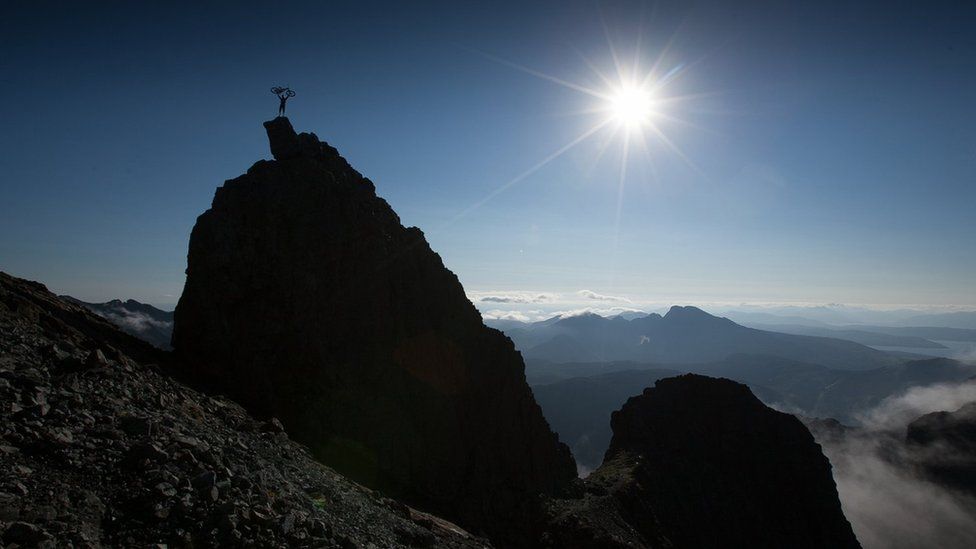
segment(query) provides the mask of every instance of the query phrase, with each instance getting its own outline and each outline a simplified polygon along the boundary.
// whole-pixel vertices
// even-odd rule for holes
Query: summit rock
[[[524,363],[509,338],[485,325],[454,274],[445,267],[418,228],[404,227],[390,205],[376,195],[374,185],[351,167],[335,149],[309,133],[296,134],[287,117],[265,122],[274,161],[258,161],[243,175],[218,188],[211,208],[198,218],[190,239],[186,284],[175,313],[173,347],[192,375],[213,389],[227,394],[255,413],[279,418],[289,435],[309,446],[318,458],[363,483],[511,544],[530,530],[536,495],[558,491],[576,475],[570,452],[550,429],[524,378]]]

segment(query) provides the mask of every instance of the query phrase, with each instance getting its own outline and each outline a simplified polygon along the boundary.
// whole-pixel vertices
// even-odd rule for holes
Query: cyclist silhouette
[[[286,87],[275,87],[270,90],[280,99],[278,115],[280,117],[285,115],[286,101],[290,98],[296,95],[294,91]]]

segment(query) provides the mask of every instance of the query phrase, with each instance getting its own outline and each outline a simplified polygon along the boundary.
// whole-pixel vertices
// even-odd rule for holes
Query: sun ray
[[[600,130],[608,125],[612,121],[608,119],[592,127],[552,153],[539,162],[497,188],[480,200],[467,208],[458,214],[439,230],[445,229],[465,217],[514,185],[523,180]]]
[[[641,4],[641,10],[638,19],[638,26],[636,34],[636,42],[634,50],[634,57],[632,67],[633,73],[631,77],[632,79],[636,79],[636,72],[641,65],[641,54],[643,50],[644,27],[646,19],[647,4]],[[658,5],[655,3],[652,9],[656,11]]]
[[[721,134],[717,131],[707,128],[684,119],[661,112],[655,112],[655,118],[658,119],[663,120],[684,126],[715,136],[720,136]]]
[[[614,229],[614,248],[616,248],[617,242],[619,235],[619,230],[622,212],[623,199],[629,154],[631,135],[629,132],[624,138],[621,159],[618,183],[618,188]]]
[[[628,131],[624,137],[619,174],[613,236],[613,241],[611,251],[611,263],[609,271],[610,276],[609,285],[612,288],[615,282],[617,256],[619,248],[619,240],[623,201],[629,153],[631,135]]]
[[[650,86],[654,81],[655,76],[663,63],[673,44],[677,34],[675,31],[669,38],[667,42],[658,55],[655,61],[641,83],[641,86]]]
[[[665,96],[658,98],[657,102],[660,104],[674,104],[706,98],[717,97],[728,95],[728,92],[702,92],[698,93]]]
[[[624,72],[618,55],[611,38],[609,29],[602,11],[598,6],[600,20],[601,22],[608,47],[618,78],[622,80]]]
[[[667,147],[690,167],[694,171],[700,176],[706,179],[708,178],[703,171],[695,164],[654,124],[649,124],[648,127],[661,141]]]
[[[602,99],[607,99],[606,94],[592,89],[536,70],[507,60],[479,50],[470,50],[478,54],[496,62],[537,77],[586,94]]]
[[[607,76],[581,52],[579,50],[575,50],[577,54],[582,60],[587,67],[602,81],[607,88],[611,88],[614,84],[612,80]]]
[[[603,156],[606,152],[610,145],[616,137],[619,131],[619,127],[613,127],[606,137],[597,148],[596,155],[585,172],[589,176],[596,167]]]

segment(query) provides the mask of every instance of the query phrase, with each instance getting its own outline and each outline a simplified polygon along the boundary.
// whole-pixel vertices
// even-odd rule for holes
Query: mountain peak
[[[374,187],[331,147],[310,133],[296,134],[286,117],[264,123],[275,161],[262,161],[218,189],[211,208],[199,217],[190,238],[185,288],[175,313],[173,346],[197,377],[258,413],[278,417],[290,433],[309,446],[316,456],[365,484],[430,509],[437,509],[466,525],[501,536],[517,537],[522,516],[509,503],[562,487],[576,475],[571,456],[549,428],[525,381],[523,361],[507,337],[486,327],[455,275],[444,266],[419,229],[405,227],[386,201],[376,196]]]
[[[665,319],[676,320],[716,319],[720,318],[710,314],[695,306],[678,306],[676,305],[671,307],[664,317]]]
[[[316,160],[329,164],[335,164],[337,169],[354,171],[336,149],[327,143],[320,141],[316,134],[309,132],[296,133],[288,118],[283,116],[267,121],[263,124],[267,134],[272,155],[278,161],[285,161],[303,158]],[[356,177],[363,178],[360,174],[356,172]]]

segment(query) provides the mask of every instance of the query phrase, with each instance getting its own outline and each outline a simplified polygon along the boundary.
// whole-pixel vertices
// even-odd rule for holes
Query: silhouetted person
[[[286,101],[290,98],[296,95],[294,91],[289,88],[275,87],[270,90],[280,99],[278,115],[279,117],[284,116],[285,112],[286,105]]]

